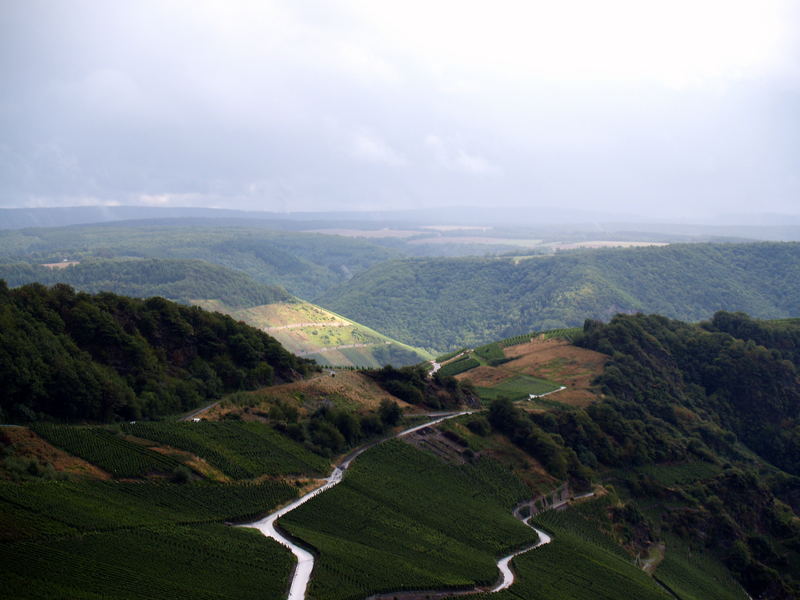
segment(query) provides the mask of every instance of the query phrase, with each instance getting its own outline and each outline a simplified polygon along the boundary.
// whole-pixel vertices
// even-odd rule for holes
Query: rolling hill
[[[420,595],[443,597],[478,586],[476,598],[615,600],[625,597],[690,600],[745,600],[747,595],[764,600],[788,600],[799,597],[798,494],[798,321],[763,322],[737,313],[719,313],[710,321],[695,326],[654,315],[616,316],[608,325],[588,320],[573,346],[558,336],[508,340],[472,350],[484,364],[462,373],[481,380],[496,376],[486,367],[550,379],[584,395],[552,404],[498,398],[486,408],[372,446],[406,418],[426,410],[422,404],[409,405],[386,391],[458,405],[470,389],[438,374],[428,379],[421,368],[320,374],[305,380],[229,395],[198,423],[157,421],[87,426],[43,423],[0,430],[0,557],[0,575],[13,597],[194,597],[209,598],[285,597],[294,562],[285,549],[254,532],[221,525],[232,520],[252,520],[310,491],[309,501],[282,517],[279,525],[316,555],[307,597],[314,600],[402,597],[403,590],[431,590]],[[520,523],[524,518],[553,540],[514,559],[511,587],[493,594],[499,557],[532,544],[537,534]],[[315,494],[330,463],[364,445],[338,486]]]
[[[580,326],[585,318],[607,319],[617,313],[652,312],[687,320],[700,320],[718,310],[740,310],[765,319],[800,314],[800,243],[759,243],[755,244],[682,244],[657,247],[573,251],[550,256],[519,258],[480,258],[393,260],[379,264],[317,299],[318,304],[361,322],[407,344],[439,351],[480,344],[534,330]]]
[[[292,294],[303,298],[312,299],[328,288],[348,280],[354,274],[382,261],[402,256],[398,251],[361,239],[310,233],[273,231],[257,225],[221,224],[213,220],[191,223],[167,220],[154,222],[143,221],[51,228],[0,231],[0,263],[24,262],[33,264],[56,263],[64,260],[84,262],[91,259],[195,259],[241,271],[260,283],[283,287]]]
[[[290,351],[328,366],[378,367],[387,364],[402,366],[417,363],[431,358],[426,352],[410,347],[355,322],[293,297],[281,287],[257,282],[243,272],[198,260],[162,259],[124,259],[106,260],[94,259],[79,263],[59,262],[46,265],[34,265],[26,263],[0,264],[0,280],[5,279],[11,287],[34,282],[46,284],[65,283],[83,291],[94,292],[106,291],[138,297],[158,296],[230,315],[270,334]]]

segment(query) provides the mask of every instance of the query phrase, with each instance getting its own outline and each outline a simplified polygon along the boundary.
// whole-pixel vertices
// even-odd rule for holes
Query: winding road
[[[365,445],[345,457],[334,469],[323,485],[310,492],[288,505],[270,514],[258,521],[240,526],[255,528],[265,535],[288,547],[297,559],[297,565],[292,576],[288,600],[304,600],[306,590],[314,565],[314,557],[312,553],[292,541],[279,531],[275,526],[276,520],[300,506],[319,494],[336,485],[342,480],[344,473],[353,461],[361,454],[370,448],[393,437],[402,437],[448,419],[472,413],[469,410],[455,413],[435,414],[428,415],[438,417],[433,420],[404,430],[394,436]]]
[[[471,410],[454,413],[432,413],[427,416],[436,418],[427,422],[404,430],[393,436],[367,444],[345,456],[332,472],[323,485],[308,493],[293,502],[257,521],[239,526],[259,529],[262,534],[275,540],[289,549],[297,559],[297,564],[293,573],[287,600],[305,600],[306,591],[314,566],[314,555],[310,552],[287,537],[275,527],[275,522],[281,517],[342,481],[344,473],[355,459],[368,449],[389,439],[402,437],[452,418],[473,413]],[[515,557],[551,542],[552,538],[549,534],[531,525],[529,516],[521,520],[536,532],[539,538],[536,543],[521,549],[498,560],[497,564],[500,574],[499,582],[491,589],[477,587],[469,590],[438,590],[381,594],[370,596],[370,600],[385,598],[413,598],[423,594],[427,597],[465,595],[480,592],[496,592],[509,588],[514,582],[514,575],[510,563]],[[549,508],[559,508],[570,500],[563,500]],[[576,499],[595,495],[591,492],[575,497]],[[520,518],[517,506],[514,510],[514,515]]]
[[[496,592],[506,589],[512,585],[514,581],[514,575],[510,567],[510,563],[512,559],[519,555],[549,543],[552,541],[552,537],[545,532],[529,524],[530,516],[522,521],[534,530],[537,534],[539,538],[538,542],[500,559],[498,562],[498,567],[501,573],[501,581],[489,591]]]

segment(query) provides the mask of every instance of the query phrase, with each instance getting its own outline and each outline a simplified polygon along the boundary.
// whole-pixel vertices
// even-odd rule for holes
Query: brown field
[[[18,456],[26,458],[34,458],[43,464],[50,463],[56,471],[62,472],[72,475],[90,479],[99,479],[106,480],[111,478],[110,474],[87,462],[53,446],[28,428],[22,427],[4,427],[0,432],[0,439],[5,443],[14,445]]]
[[[377,230],[343,229],[337,229],[325,229],[307,230],[303,233],[318,233],[330,235],[338,235],[348,237],[379,238],[403,238],[421,235],[421,231],[411,230],[381,229]]]
[[[525,374],[558,383],[568,388],[553,395],[551,400],[574,406],[585,406],[598,399],[598,392],[592,388],[592,381],[602,372],[608,357],[600,353],[574,346],[564,340],[556,339],[536,339],[530,342],[509,347],[504,350],[505,357],[514,359],[497,367],[481,366],[456,376],[460,380],[467,380],[480,387],[492,387],[504,380],[519,374]]]

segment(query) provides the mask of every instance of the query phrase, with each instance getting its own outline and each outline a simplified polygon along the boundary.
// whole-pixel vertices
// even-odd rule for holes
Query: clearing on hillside
[[[457,375],[457,379],[472,382],[476,387],[491,390],[482,395],[488,400],[504,393],[510,397],[520,397],[524,393],[540,394],[547,392],[544,384],[551,384],[553,390],[562,385],[566,388],[547,398],[552,401],[573,406],[585,406],[597,399],[597,392],[592,386],[592,382],[602,372],[608,357],[600,353],[575,346],[564,340],[555,338],[545,339],[541,336],[528,342],[504,348],[503,352],[508,361],[497,366],[481,366]],[[527,376],[535,380],[522,380],[520,376]],[[537,387],[536,380],[542,383]],[[527,386],[532,389],[526,393]]]
[[[425,351],[406,345],[369,328],[306,301],[281,302],[239,309],[230,308],[218,300],[195,300],[194,303],[204,308],[225,313],[260,329],[277,339],[286,349],[297,355],[313,359],[325,366],[349,366],[374,368],[390,364],[401,366],[415,364],[431,358]]]
[[[366,375],[357,371],[337,371],[332,376],[326,371],[322,374],[307,380],[273,386],[245,394],[247,408],[252,409],[242,412],[243,405],[232,402],[223,402],[206,412],[203,417],[209,420],[223,419],[229,413],[239,413],[244,420],[258,420],[258,410],[268,410],[271,405],[280,401],[311,413],[325,402],[340,408],[359,412],[376,410],[384,399],[396,402],[402,409],[409,409],[412,413],[416,408],[383,390],[376,382]]]

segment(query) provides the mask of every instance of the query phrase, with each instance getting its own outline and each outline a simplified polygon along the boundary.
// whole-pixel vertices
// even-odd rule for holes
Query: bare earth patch
[[[492,387],[516,375],[515,373],[496,367],[484,366],[480,366],[466,372],[456,375],[456,379],[461,380],[466,380],[471,381],[474,385],[482,387]]]
[[[34,458],[43,464],[50,463],[56,471],[85,478],[106,480],[111,478],[111,475],[84,460],[71,455],[53,446],[28,428],[24,427],[9,427],[0,430],[0,435],[4,442],[15,445],[17,456],[28,458]]]

